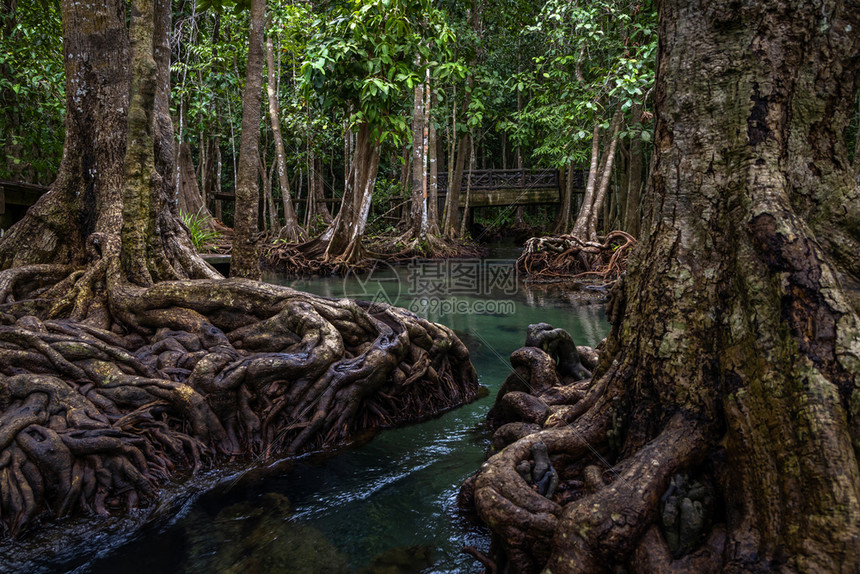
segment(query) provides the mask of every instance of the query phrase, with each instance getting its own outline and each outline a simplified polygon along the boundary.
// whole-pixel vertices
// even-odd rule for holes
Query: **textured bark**
[[[244,90],[241,139],[237,175],[234,222],[234,236],[230,270],[231,276],[255,279],[260,279],[260,256],[257,243],[259,208],[258,163],[259,157],[260,116],[262,81],[264,33],[265,25],[265,0],[252,0],[249,33],[249,47]]]
[[[80,265],[86,262],[85,241],[91,232],[119,231],[121,216],[120,190],[123,184],[122,158],[125,154],[129,72],[129,48],[124,3],[116,1],[88,7],[74,1],[64,1],[61,8],[64,25],[64,59],[67,82],[73,88],[66,91],[66,122],[65,149],[56,180],[49,191],[29,210],[29,215],[9,230],[0,244],[0,268],[29,263],[60,263]],[[75,86],[92,86],[86,98]],[[111,51],[98,47],[111,45]]]
[[[124,163],[125,171],[121,201],[116,202],[122,213],[122,255],[123,271],[132,283],[148,285],[155,281],[199,277],[216,277],[220,276],[198,257],[179,218],[173,149],[174,133],[169,114],[169,51],[167,37],[170,26],[170,0],[143,0],[133,4],[129,33],[132,49],[132,83],[128,112],[126,153]]]
[[[466,176],[467,186],[466,184],[465,197],[462,219],[460,221],[459,237],[465,237],[467,230],[467,225],[471,224],[472,219],[470,211],[471,207],[471,194],[472,172],[476,167],[477,161],[475,136],[474,130],[470,133],[468,141],[470,146],[470,152],[468,157],[469,161],[469,168]]]
[[[439,225],[438,208],[438,185],[437,181],[438,173],[437,150],[438,144],[436,126],[430,119],[430,110],[435,108],[436,104],[436,98],[435,94],[431,89],[429,100],[430,104],[425,112],[425,123],[429,124],[428,137],[428,151],[427,162],[429,167],[428,180],[428,207],[429,229],[430,234],[440,235]]]
[[[424,82],[416,85],[414,91],[412,128],[413,132],[412,175],[412,187],[406,221],[406,231],[395,240],[395,245],[405,245],[405,250],[431,257],[451,252],[449,244],[440,238],[440,233],[436,215],[437,194],[436,189],[436,133],[431,121],[432,94],[430,74],[427,69]]]
[[[642,142],[640,138],[633,138],[630,143],[630,158],[628,164],[628,175],[627,179],[628,187],[625,211],[625,219],[623,229],[635,237],[638,236],[642,217],[641,206],[641,193],[643,182],[643,155]],[[632,120],[635,124],[641,121],[642,109],[641,105],[635,103],[632,109]]]
[[[615,287],[608,312],[613,327],[589,390],[546,418],[542,430],[519,439],[487,461],[473,483],[477,510],[496,535],[497,564],[522,572],[605,572],[621,566],[635,571],[812,572],[856,572],[860,559],[860,322],[840,280],[853,272],[842,263],[840,247],[853,238],[852,207],[841,202],[857,194],[843,140],[860,72],[860,4],[854,2],[813,4],[787,0],[750,4],[666,1],[660,2],[655,163],[645,199],[647,223],[624,280]],[[539,497],[516,472],[537,441],[542,441],[571,496]],[[534,380],[527,365],[518,366],[523,380]],[[833,214],[825,234],[820,216]]]

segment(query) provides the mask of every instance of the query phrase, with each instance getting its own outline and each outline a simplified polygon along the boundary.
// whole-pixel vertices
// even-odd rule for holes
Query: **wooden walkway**
[[[474,170],[470,173],[464,172],[460,187],[459,206],[465,208],[467,191],[470,191],[469,206],[480,207],[558,203],[560,199],[559,174],[558,170],[528,170],[508,169],[506,170]],[[440,173],[437,178],[438,194],[440,198],[447,196],[449,184],[448,173]]]
[[[465,207],[467,190],[470,187],[470,207],[479,207],[542,204],[555,204],[560,202],[561,195],[559,171],[555,169],[533,170],[507,169],[505,170],[474,170],[470,173],[464,173],[461,183],[459,203],[460,207]],[[441,198],[447,196],[448,186],[448,173],[440,173],[437,178],[438,194]],[[587,174],[586,170],[576,170],[574,174],[574,189],[583,189]]]

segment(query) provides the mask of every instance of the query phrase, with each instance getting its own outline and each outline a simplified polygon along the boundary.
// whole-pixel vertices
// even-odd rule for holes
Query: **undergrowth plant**
[[[215,241],[221,237],[220,233],[208,226],[206,217],[202,214],[200,209],[196,214],[185,213],[181,213],[181,217],[183,222],[189,231],[193,245],[198,252],[202,250],[204,246]]]

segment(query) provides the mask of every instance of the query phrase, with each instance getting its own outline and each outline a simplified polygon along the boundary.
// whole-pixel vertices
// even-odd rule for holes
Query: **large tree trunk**
[[[249,465],[278,454],[290,455],[342,445],[373,429],[436,413],[477,396],[477,380],[466,349],[451,331],[388,305],[337,301],[243,279],[224,280],[198,259],[176,218],[172,172],[172,134],[166,116],[170,0],[134,0],[128,32],[124,1],[118,0],[102,10],[71,1],[64,3],[70,121],[62,177],[18,226],[30,232],[30,241],[51,248],[57,260],[45,264],[46,250],[27,248],[17,229],[0,241],[0,253],[21,252],[3,259],[0,281],[0,523],[4,540],[51,518],[70,514],[107,515],[141,506],[154,513],[160,485],[239,456]],[[133,81],[128,81],[129,45],[133,46]],[[213,277],[217,280],[187,280],[188,275]],[[104,522],[87,520],[94,529]],[[59,227],[63,213],[69,225]]]
[[[249,45],[243,101],[242,128],[235,197],[234,233],[230,272],[231,276],[255,279],[260,279],[260,256],[257,243],[259,208],[258,164],[259,158],[260,117],[263,59],[263,44],[265,24],[265,0],[252,0],[249,33]]]
[[[87,259],[85,248],[86,239],[93,232],[118,232],[121,219],[120,195],[123,185],[123,160],[125,155],[129,73],[129,51],[124,2],[99,3],[91,7],[71,1],[63,1],[62,12],[65,29],[64,58],[66,76],[71,85],[91,86],[94,91],[84,97],[75,89],[67,90],[65,149],[56,180],[49,191],[30,209],[28,216],[9,230],[0,246],[0,268],[32,263],[55,263],[83,265]],[[110,44],[113,50],[95,49],[100,43]]]
[[[513,442],[484,466],[474,483],[477,510],[497,535],[503,558],[520,572],[604,572],[621,565],[634,572],[856,572],[860,559],[860,321],[840,279],[858,277],[842,250],[856,239],[857,183],[852,179],[843,138],[860,74],[860,3],[778,1],[748,4],[666,1],[660,3],[655,164],[646,198],[647,224],[625,280],[614,291],[609,313],[613,328],[590,386],[543,421],[544,429]],[[580,496],[547,498],[531,490],[515,469],[539,440],[548,449],[561,481],[580,480]],[[545,357],[545,352],[531,348],[529,356]]]

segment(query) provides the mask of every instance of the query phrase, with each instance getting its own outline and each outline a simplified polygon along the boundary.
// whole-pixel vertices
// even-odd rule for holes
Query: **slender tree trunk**
[[[263,52],[265,21],[265,0],[252,0],[249,36],[249,46],[243,106],[241,142],[238,166],[234,221],[234,234],[230,276],[259,279],[260,275],[259,255],[257,245],[259,198],[258,178],[260,109],[262,86]]]
[[[410,207],[407,223],[413,237],[423,237],[426,226],[426,199],[424,195],[426,176],[424,165],[424,94],[425,84],[421,82],[415,84],[413,98],[412,137],[412,175]]]
[[[276,234],[280,234],[281,228],[278,219],[278,215],[273,196],[273,186],[275,163],[271,166],[267,175],[262,155],[260,156],[259,163],[259,174],[263,184],[263,196],[264,214],[263,221],[266,221],[268,215],[268,229]]]
[[[269,112],[275,146],[278,176],[284,213],[284,224],[279,237],[291,242],[300,240],[303,233],[299,225],[292,199],[289,180],[287,175],[285,150],[281,133],[279,114],[279,105],[276,90],[277,81],[275,75],[274,49],[271,37],[266,37],[267,91]]]
[[[302,245],[302,249],[307,256],[320,257],[327,261],[350,265],[360,261],[362,254],[361,240],[364,234],[370,210],[379,163],[379,145],[371,140],[369,126],[365,123],[361,123],[358,130],[354,153],[347,178],[347,183],[339,211],[325,231],[317,238]]]
[[[351,179],[349,193],[345,194],[340,211],[330,227],[331,235],[325,254],[326,259],[336,258],[348,263],[355,263],[362,258],[361,242],[369,215],[379,162],[379,146],[371,141],[369,125],[361,124],[357,136],[353,164],[350,170]]]
[[[443,233],[447,236],[450,191],[454,181],[454,175],[456,159],[456,113],[457,109],[456,94],[456,85],[453,89],[451,123],[446,122],[447,147],[446,152],[446,166],[448,178],[448,186],[445,203],[443,207],[442,217],[440,221]]]
[[[606,222],[603,229],[604,235],[614,229],[620,229],[626,219],[625,209],[627,204],[627,194],[629,186],[628,180],[629,166],[629,145],[625,145],[627,142],[622,141],[620,145],[620,158],[615,163],[614,185],[611,192],[612,202],[611,210],[612,214],[608,224]]]
[[[436,224],[431,224],[429,178],[430,180],[430,122],[430,76],[428,68],[424,82],[415,85],[413,111],[413,149],[412,160],[413,166],[412,191],[410,199],[409,236],[426,243],[431,227],[435,228]]]
[[[316,204],[317,213],[322,215],[323,222],[330,223],[332,219],[329,208],[328,208],[324,191],[324,183],[322,177],[322,167],[320,158],[316,157],[314,161],[315,168],[313,174],[316,178],[316,182],[314,187],[315,197],[314,203]]]
[[[459,204],[464,168],[467,161],[470,155],[471,141],[470,135],[467,133],[461,137],[457,146],[456,159],[456,164],[448,183],[448,193],[446,199],[445,215],[446,215],[444,232],[448,238],[455,238],[458,236],[459,222]]]
[[[563,184],[562,201],[552,231],[553,234],[563,234],[569,229],[571,216],[574,177],[574,171],[575,167],[572,161],[568,166],[566,170],[567,175],[559,183]],[[565,169],[561,167],[561,174],[565,174]]]
[[[437,133],[435,125],[431,120],[430,114],[430,110],[435,109],[436,103],[434,92],[430,89],[429,104],[426,108],[425,115],[425,123],[428,127],[428,147],[427,162],[429,166],[428,185],[428,210],[429,232],[434,235],[439,235],[438,198],[438,164],[437,160],[438,154],[438,148]]]
[[[592,148],[589,172],[582,204],[579,211],[571,234],[577,237],[584,238],[586,235],[588,227],[588,221],[591,216],[594,202],[596,185],[599,179],[598,175],[600,156],[600,127],[599,123],[595,123],[592,141]]]
[[[469,156],[470,160],[467,180],[466,197],[463,212],[463,217],[460,223],[459,237],[465,237],[467,230],[467,226],[470,220],[471,198],[471,193],[472,173],[476,164],[476,157],[474,139],[474,134],[470,134],[469,140],[470,144],[470,152]]]
[[[344,168],[343,177],[344,185],[343,189],[345,194],[348,185],[350,164],[352,156],[352,132],[350,128],[348,120],[344,120],[343,126],[344,128],[344,145],[343,162]],[[406,148],[404,144],[404,158],[406,155]]]
[[[621,125],[622,114],[619,106],[614,115],[610,129],[611,133],[611,138],[608,150],[605,150],[604,164],[602,172],[600,175],[600,183],[595,195],[593,204],[587,226],[587,237],[591,240],[597,240],[597,225],[601,208],[606,200],[606,195],[609,189],[617,144]]]
[[[219,141],[216,139],[215,149],[216,165],[216,174],[214,192],[219,193],[223,190],[222,183],[222,176],[223,164]],[[223,219],[222,208],[222,199],[215,199],[215,218],[221,223]]]
[[[523,212],[524,207],[521,205],[517,205],[514,221],[514,227],[520,228],[525,227]],[[524,165],[521,147],[517,145],[517,169],[522,171],[524,169]],[[522,98],[522,91],[518,90],[517,93],[517,111],[518,115],[521,114],[523,105]],[[519,36],[518,38],[518,45],[519,43]],[[518,73],[519,71],[519,65],[518,67]]]
[[[431,111],[430,100],[431,84],[429,67],[426,71],[424,100],[423,104],[422,139],[422,200],[421,221],[418,226],[419,236],[422,240],[426,240],[430,225],[429,190],[429,164],[430,152],[429,148],[430,111]]]

